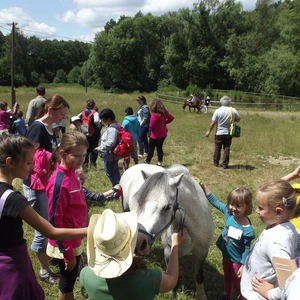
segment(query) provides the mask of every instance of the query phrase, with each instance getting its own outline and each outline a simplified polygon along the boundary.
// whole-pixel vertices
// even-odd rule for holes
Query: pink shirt
[[[86,227],[86,220],[88,209],[83,190],[77,172],[73,169],[66,169],[59,165],[57,165],[56,169],[50,179],[46,188],[46,192],[48,197],[48,213],[49,221],[54,227],[61,228],[81,228]],[[59,241],[48,239],[48,242],[55,247],[59,247],[60,251],[64,253],[64,257],[65,261],[70,261],[74,259],[74,253],[73,249],[79,247],[82,239],[78,237],[78,239]]]
[[[10,129],[9,128],[9,121],[8,123],[9,118],[12,114],[11,112],[3,111],[5,110],[0,110],[0,130]]]
[[[170,123],[174,120],[174,116],[170,113],[168,114],[167,119],[164,115],[160,114],[152,113],[151,115],[149,127],[151,131],[150,132],[150,138],[155,139],[161,139],[167,136],[167,132],[168,130],[166,126],[166,124]]]

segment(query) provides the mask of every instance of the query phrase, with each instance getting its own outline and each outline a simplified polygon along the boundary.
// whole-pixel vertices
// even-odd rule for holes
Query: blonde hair
[[[247,216],[251,214],[253,209],[252,198],[252,192],[246,187],[237,187],[230,192],[227,198],[227,207],[230,205],[235,205],[235,204],[239,206],[241,205],[245,205],[246,206],[245,215]]]
[[[84,174],[88,174],[88,169],[86,165],[84,163],[81,167],[76,170],[76,172],[77,172],[79,176]]]
[[[52,153],[51,159],[50,162],[50,172],[51,174],[54,170],[56,165],[56,163],[60,163],[61,159],[59,154],[59,150],[63,150],[66,153],[78,146],[84,145],[87,149],[89,146],[89,144],[86,136],[82,133],[78,131],[71,131],[64,134],[63,135],[60,144],[56,147]]]
[[[288,213],[291,217],[296,205],[296,194],[294,189],[288,181],[281,179],[277,179],[279,180],[272,180],[265,183],[260,186],[258,190],[260,192],[267,193],[268,201],[268,205],[269,207],[274,209],[274,210],[278,207],[285,208]]]

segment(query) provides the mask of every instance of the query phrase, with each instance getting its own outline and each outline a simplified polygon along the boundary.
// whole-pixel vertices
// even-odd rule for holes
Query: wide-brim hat
[[[131,266],[136,245],[137,240],[138,226],[137,215],[135,211],[120,213],[115,213],[109,209],[105,209],[102,214],[95,214],[91,217],[88,229],[87,240],[87,249],[88,265],[96,275],[105,278],[113,278],[121,276]]]
[[[70,122],[71,124],[77,121],[80,121],[82,124],[82,120],[77,116],[73,116],[72,118],[71,116]]]

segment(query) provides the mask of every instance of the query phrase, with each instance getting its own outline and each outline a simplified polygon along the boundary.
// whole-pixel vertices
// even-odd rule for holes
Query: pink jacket
[[[86,203],[83,190],[79,180],[79,177],[75,169],[67,169],[57,165],[56,169],[50,179],[46,188],[46,192],[48,197],[48,215],[49,221],[54,227],[61,228],[79,228],[86,227],[86,219],[88,211],[87,203]],[[51,245],[59,248],[60,252],[64,253],[64,258],[66,262],[73,260],[75,258],[73,248],[79,247],[82,239],[78,239],[59,241],[48,239],[48,241]]]
[[[167,136],[167,132],[168,130],[166,126],[166,124],[170,123],[174,120],[174,116],[170,113],[169,113],[167,118],[165,118],[165,116],[161,114],[152,113],[151,115],[149,127],[151,131],[150,132],[150,138],[155,139],[161,139]]]

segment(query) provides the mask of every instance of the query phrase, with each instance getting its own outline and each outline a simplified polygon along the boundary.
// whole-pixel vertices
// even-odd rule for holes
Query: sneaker
[[[43,274],[39,274],[40,280],[41,280],[47,283],[51,284],[55,285],[53,284],[58,284],[59,282],[59,277],[55,276],[54,275],[51,271],[49,271]]]
[[[162,163],[158,162],[157,165],[158,166],[162,167]]]
[[[143,155],[139,154],[138,157],[139,159],[143,158]]]

